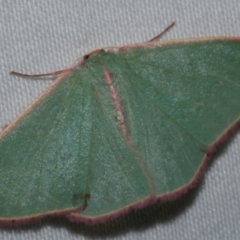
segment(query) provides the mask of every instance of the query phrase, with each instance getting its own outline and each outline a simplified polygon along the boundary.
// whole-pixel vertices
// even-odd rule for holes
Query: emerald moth
[[[11,225],[36,220],[48,215],[62,215],[76,222],[94,223],[106,221],[126,213],[131,209],[137,209],[156,202],[176,199],[196,185],[213,154],[218,148],[238,126],[240,122],[240,38],[226,37],[159,42],[150,42],[119,47],[94,50],[76,62],[73,67],[59,73],[59,77],[18,117],[0,133],[0,223]]]

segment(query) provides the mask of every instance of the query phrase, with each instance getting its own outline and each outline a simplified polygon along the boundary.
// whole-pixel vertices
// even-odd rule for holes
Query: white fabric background
[[[51,82],[45,80],[39,81],[19,78],[9,75],[9,71],[13,70],[28,73],[42,73],[54,71],[66,68],[74,59],[95,47],[110,45],[124,45],[130,43],[146,41],[155,36],[174,20],[177,25],[161,39],[170,39],[209,36],[240,36],[240,0],[194,0],[190,1],[184,0],[131,0],[127,1],[119,0],[65,0],[30,0],[12,1],[0,0],[0,124],[0,128],[12,120]],[[144,239],[239,239],[240,228],[240,136],[239,131],[228,144],[214,160],[208,169],[205,176],[197,188],[189,194],[174,203],[165,205],[164,207],[158,206],[130,214],[126,217],[108,224],[91,227],[80,224],[73,224],[62,218],[56,219],[47,219],[33,225],[11,228],[0,228],[0,238],[5,240],[14,239],[79,239]]]

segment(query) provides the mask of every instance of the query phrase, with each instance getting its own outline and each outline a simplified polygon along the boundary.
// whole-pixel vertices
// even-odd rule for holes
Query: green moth
[[[0,220],[2,224],[15,224],[37,219],[47,215],[63,215],[74,221],[94,223],[114,218],[129,211],[130,209],[143,207],[154,202],[174,199],[195,186],[198,180],[215,151],[240,124],[240,38],[211,38],[162,42],[151,42],[114,48],[96,50],[88,54],[76,63],[75,67],[62,72],[49,88],[42,93],[23,113],[4,129],[0,135]]]

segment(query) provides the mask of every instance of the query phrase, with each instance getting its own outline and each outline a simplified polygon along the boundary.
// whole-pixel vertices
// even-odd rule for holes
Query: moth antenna
[[[159,34],[153,38],[148,41],[149,42],[153,42],[160,38],[167,32],[175,25],[175,22],[173,22],[168,26]]]
[[[31,78],[40,78],[47,77],[51,76],[49,77],[54,77],[58,76],[67,71],[71,71],[74,69],[69,68],[71,69],[67,69],[53,72],[49,73],[41,74],[26,74],[18,72],[12,71],[11,70],[10,74],[15,75],[20,77]]]

